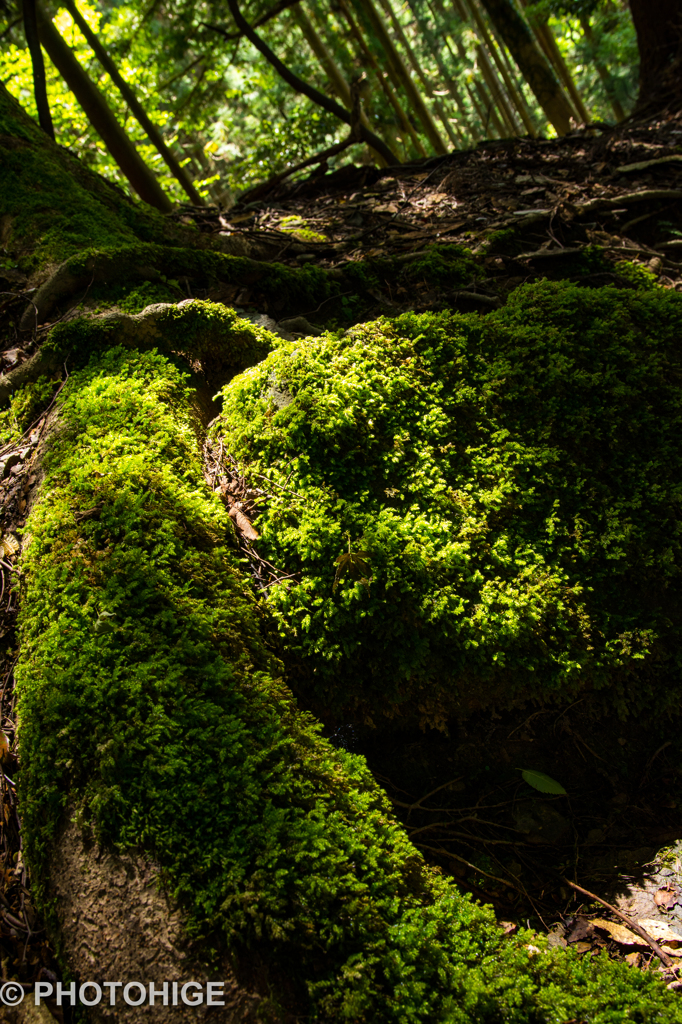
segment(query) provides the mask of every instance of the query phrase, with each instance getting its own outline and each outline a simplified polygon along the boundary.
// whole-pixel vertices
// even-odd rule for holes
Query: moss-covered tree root
[[[595,1024],[617,1021],[682,1021],[681,1004],[655,979],[601,958],[589,962],[527,933],[505,940],[488,910],[478,906],[425,865],[394,820],[362,758],[337,750],[322,738],[313,718],[299,711],[259,633],[259,607],[244,585],[225,509],[204,484],[189,391],[182,375],[164,355],[110,350],[71,376],[60,398],[43,464],[44,480],[27,527],[18,680],[21,753],[20,789],[26,851],[35,888],[54,927],[63,909],[51,883],[52,850],[74,831],[107,847],[152,858],[165,889],[181,914],[185,939],[214,971],[228,953],[240,976],[250,976],[261,993],[260,1012],[271,1019],[370,1022],[511,1022],[515,1024],[588,1018]],[[77,950],[63,948],[64,959],[78,967]],[[89,965],[89,980],[110,965]]]

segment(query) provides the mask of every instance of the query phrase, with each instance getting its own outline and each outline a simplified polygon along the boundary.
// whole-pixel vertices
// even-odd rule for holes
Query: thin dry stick
[[[561,876],[561,880],[567,885],[576,891],[594,901],[598,902],[622,920],[625,925],[643,939],[666,967],[673,968],[673,962],[669,956],[664,952],[658,944],[639,923],[634,921],[600,897],[570,881],[565,876]]]
[[[452,853],[442,848],[437,848],[419,843],[419,848],[431,851],[455,860],[465,865],[474,871],[501,884],[506,888],[512,888],[522,893],[522,891],[518,886],[511,882],[500,878],[489,873],[469,862],[460,856]]]
[[[464,776],[460,776],[455,779],[450,780],[431,791],[420,798],[416,802],[409,804],[390,798],[393,803],[406,808],[410,810],[419,808],[423,801],[434,795],[443,789],[460,781]]]

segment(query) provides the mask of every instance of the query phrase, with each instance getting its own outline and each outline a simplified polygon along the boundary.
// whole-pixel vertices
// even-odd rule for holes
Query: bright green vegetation
[[[182,372],[160,354],[110,350],[71,377],[58,400],[59,420],[45,464],[46,481],[28,524],[18,686],[22,752],[21,791],[24,846],[40,896],[56,829],[65,814],[77,813],[84,828],[122,847],[144,848],[160,863],[164,883],[185,909],[188,931],[209,955],[219,946],[264,962],[276,993],[288,990],[290,1008],[309,1021],[526,1024],[580,1016],[598,1024],[620,1021],[680,1021],[680,1003],[656,979],[600,958],[590,962],[564,950],[548,952],[545,941],[526,933],[504,940],[489,910],[478,906],[424,863],[394,821],[362,758],[331,747],[309,715],[299,711],[259,633],[260,612],[240,570],[225,509],[204,486],[190,393]]]
[[[278,625],[287,658],[297,661],[297,684],[316,708],[363,717],[402,716],[438,726],[452,713],[528,700],[567,702],[586,689],[606,691],[609,709],[622,713],[656,700],[675,705],[680,664],[679,568],[682,401],[680,389],[681,296],[660,290],[591,289],[547,281],[517,289],[505,307],[484,317],[446,313],[403,316],[285,345],[225,387],[221,434],[243,471],[270,494],[258,522],[260,554],[286,573],[300,573],[298,586],[271,586],[265,600]],[[350,541],[350,554],[335,585],[336,568]]]
[[[79,7],[145,108],[194,179],[203,196],[223,200],[345,137],[347,126],[288,87],[270,65],[245,39],[236,49],[233,41],[207,28],[206,21],[234,31],[226,7],[187,0],[176,18],[137,0],[115,3],[80,0]],[[472,101],[467,88],[475,72],[478,45],[486,42],[470,23],[460,20],[453,5],[413,2],[408,4],[377,5],[387,26],[396,21],[407,43],[393,33],[394,41],[434,119],[444,145],[470,146],[480,135],[499,134]],[[538,13],[542,20],[549,15],[557,43],[578,85],[591,119],[613,121],[615,115],[607,96],[610,90],[630,112],[635,98],[638,55],[632,22],[623,4],[610,2],[570,4],[541,1]],[[328,95],[334,89],[327,70],[309,46],[311,29],[348,84],[364,59],[342,10],[316,0],[308,0],[304,13],[311,26],[306,37],[296,13],[286,9],[258,31],[293,72]],[[115,114],[173,201],[184,201],[186,196],[98,63],[66,9],[52,8],[55,24],[93,80],[98,81]],[[72,94],[48,60],[48,94],[59,143],[79,151],[83,161],[127,189],[129,185]],[[0,78],[35,118],[30,59],[21,28],[14,24],[15,3],[10,0],[0,26]],[[390,144],[402,161],[423,155],[405,131],[373,72],[369,73],[362,106],[373,129]],[[391,57],[366,19],[366,5],[354,0],[349,10],[379,66],[378,75],[391,74]],[[397,100],[414,127],[422,148],[433,152],[408,94],[397,84]],[[548,126],[534,97],[514,67],[511,78],[524,94],[533,124],[542,133]],[[421,87],[421,74],[432,83],[454,82],[459,101],[444,90],[433,96]],[[359,145],[332,158],[331,167],[368,157],[367,151]],[[270,8],[264,0],[250,6],[252,21]],[[607,67],[613,88],[605,88],[603,74]],[[589,40],[579,19],[587,15]],[[519,132],[526,130],[515,112]]]
[[[0,446],[18,441],[22,434],[49,404],[57,385],[46,377],[42,376],[34,383],[28,384],[18,390],[13,396],[8,407],[0,412]]]

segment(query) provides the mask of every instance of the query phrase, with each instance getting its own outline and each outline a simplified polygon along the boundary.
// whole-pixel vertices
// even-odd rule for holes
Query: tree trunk
[[[40,126],[50,138],[54,140],[54,130],[47,96],[45,68],[38,31],[36,0],[23,0],[22,4],[25,33],[27,44],[31,57],[34,88],[34,94]]]
[[[681,75],[682,45],[682,11],[679,0],[630,0],[630,8],[637,36],[640,59],[640,86],[637,107],[640,111],[652,108],[663,108],[671,102],[679,102],[682,97]]]
[[[180,164],[166,143],[159,129],[150,119],[132,88],[121,75],[116,65],[97,36],[90,28],[87,22],[80,13],[74,0],[65,0],[66,7],[99,61],[121,93],[131,112],[161,156],[172,174],[180,184],[192,203],[201,206],[206,205],[204,200],[198,192],[185,167]]]
[[[527,24],[516,10],[511,0],[482,0],[483,4],[550,122],[560,136],[570,131],[571,109],[546,59],[537,46]]]
[[[388,67],[396,88],[402,86],[413,110],[420,122],[436,154],[444,155],[447,150],[433,119],[402,58],[394,45],[381,16],[371,0],[363,0],[362,8],[386,56]]]
[[[109,152],[140,198],[163,212],[169,212],[174,207],[154,175],[141,158],[125,131],[120,125],[101,92],[91,80],[48,16],[38,7],[38,20],[40,39],[50,58],[75,96],[89,120],[104,142]]]

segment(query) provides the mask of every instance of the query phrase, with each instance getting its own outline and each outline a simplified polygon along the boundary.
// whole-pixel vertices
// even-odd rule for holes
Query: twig
[[[455,860],[465,865],[476,872],[497,882],[508,888],[512,888],[519,892],[523,892],[518,886],[511,882],[502,879],[487,872],[466,860],[460,856],[452,853],[442,848],[436,848],[422,844],[417,844],[420,849],[426,849]]]
[[[661,948],[658,944],[638,922],[633,921],[626,915],[600,897],[571,881],[564,876],[560,876],[562,881],[571,888],[590,899],[599,903],[616,915],[628,928],[643,939],[666,967],[673,968],[673,961]]]
[[[394,804],[411,810],[419,808],[423,801],[434,795],[438,792],[462,780],[463,776],[460,776],[443,784],[423,796],[413,803],[409,804],[390,798]]]
[[[649,760],[645,768],[644,775],[638,789],[641,789],[648,777],[649,771],[653,763],[658,756],[660,754],[671,745],[672,741],[667,741],[659,747]]]

